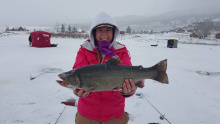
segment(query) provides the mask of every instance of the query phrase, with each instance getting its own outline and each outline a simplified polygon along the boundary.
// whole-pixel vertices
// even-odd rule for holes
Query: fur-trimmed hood
[[[98,14],[94,20],[90,28],[89,36],[90,40],[90,42],[87,41],[82,44],[82,46],[91,51],[92,50],[95,48],[95,42],[93,34],[93,28],[101,24],[109,24],[114,26],[115,27],[114,30],[115,30],[114,33],[114,37],[112,43],[110,47],[112,46],[116,49],[119,49],[125,47],[122,45],[117,43],[116,40],[119,34],[119,29],[117,25],[114,21],[111,16],[110,16],[106,13],[104,12],[102,12]]]

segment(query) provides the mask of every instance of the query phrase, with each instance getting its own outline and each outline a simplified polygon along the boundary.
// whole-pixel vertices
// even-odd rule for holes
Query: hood
[[[109,24],[115,26],[114,31],[115,29],[114,33],[114,37],[111,46],[110,44],[110,48],[112,45],[115,49],[119,49],[124,47],[124,46],[117,43],[116,40],[119,34],[119,29],[117,25],[114,21],[111,16],[110,16],[106,13],[104,12],[102,12],[98,14],[93,21],[93,22],[90,28],[89,34],[90,42],[85,42],[82,46],[89,50],[93,50],[95,47],[95,42],[94,38],[95,39],[92,32],[94,27],[95,27],[101,24]]]

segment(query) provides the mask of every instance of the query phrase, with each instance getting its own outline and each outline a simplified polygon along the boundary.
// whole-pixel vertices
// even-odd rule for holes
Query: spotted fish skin
[[[122,83],[123,83],[125,79],[133,79],[134,82],[137,87],[142,88],[143,86],[144,85],[140,83],[141,80],[148,79],[156,80],[157,81],[164,84],[168,84],[169,83],[167,73],[166,75],[167,65],[167,59],[164,60],[151,67],[145,68],[141,66],[119,65],[121,61],[118,57],[114,57],[110,59],[104,64],[99,64],[84,66],[77,69],[66,72],[64,72],[58,75],[62,80],[63,81],[57,80],[59,84],[65,87],[73,89],[82,89],[82,88],[87,91],[95,92],[100,91],[106,91],[113,90],[117,88],[122,87]]]

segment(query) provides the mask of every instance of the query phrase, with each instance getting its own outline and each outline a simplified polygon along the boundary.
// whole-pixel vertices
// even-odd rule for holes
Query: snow
[[[145,87],[137,90],[135,95],[126,99],[126,105],[125,109],[130,115],[130,119],[129,124],[144,124],[151,123],[170,124],[165,120],[160,120],[160,113],[164,115],[167,120],[173,124],[220,124],[220,95],[219,91],[220,87],[220,55],[219,57],[220,50],[219,41],[215,40],[207,40],[189,39],[185,34],[172,34],[149,35],[143,34],[136,38],[132,35],[129,35],[124,38],[120,38],[117,40],[126,45],[130,53],[133,65],[141,65],[144,67],[149,67],[164,59],[168,59],[168,65],[167,72],[170,84],[161,84],[155,81],[149,80],[145,80]],[[62,87],[54,81],[58,79],[57,75],[62,72],[71,70],[75,60],[76,54],[80,45],[86,39],[52,38],[50,43],[58,43],[58,47],[52,48],[37,48],[29,47],[28,38],[28,34],[24,32],[22,33],[9,33],[0,35],[0,90],[0,124],[56,124],[64,124],[75,123],[75,116],[77,109],[76,107],[66,106],[60,103],[69,99],[79,99],[73,94],[72,90]],[[179,40],[178,48],[166,48],[168,38],[174,38]],[[210,45],[184,44],[187,42],[196,43],[201,42],[215,44]],[[152,47],[151,44],[158,44],[158,47]],[[37,78],[30,80],[30,75]]]

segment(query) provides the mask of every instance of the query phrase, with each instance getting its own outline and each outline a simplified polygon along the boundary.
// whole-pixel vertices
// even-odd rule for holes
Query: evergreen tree
[[[131,33],[136,34],[136,32],[134,31]]]
[[[142,28],[140,34],[143,34],[143,31]]]
[[[70,33],[72,29],[70,25],[69,25],[68,30]]]
[[[76,27],[74,26],[72,30],[73,33],[77,33],[78,31]]]
[[[64,33],[65,31],[65,27],[63,23],[61,27],[61,32]]]
[[[126,28],[126,33],[129,33],[130,35],[131,31],[131,28],[128,26],[127,30]]]

